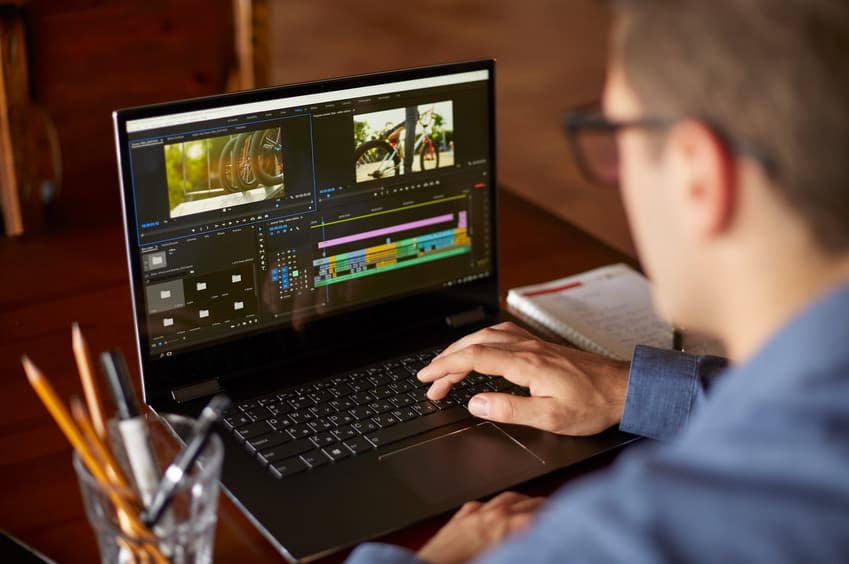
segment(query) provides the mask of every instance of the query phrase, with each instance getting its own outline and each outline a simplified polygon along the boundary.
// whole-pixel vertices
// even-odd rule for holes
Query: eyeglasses
[[[620,179],[620,158],[616,134],[625,129],[636,128],[658,131],[666,130],[679,122],[682,118],[664,118],[652,117],[623,121],[613,121],[598,113],[582,111],[574,111],[564,116],[563,125],[578,166],[582,174],[592,183],[607,186],[617,186]],[[774,177],[777,172],[776,164],[770,155],[758,147],[724,133],[721,129],[715,126],[709,126],[729,150],[736,154],[751,158],[760,164],[770,177]]]

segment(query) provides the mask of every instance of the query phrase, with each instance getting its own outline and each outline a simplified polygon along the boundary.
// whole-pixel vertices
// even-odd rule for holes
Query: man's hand
[[[453,386],[473,371],[494,376],[502,376],[514,383],[530,389],[531,397],[522,397],[501,393],[484,393],[473,396],[468,409],[476,416],[498,422],[521,424],[568,435],[588,435],[598,433],[621,420],[627,388],[629,363],[609,360],[597,355],[543,341],[512,323],[507,322],[473,333],[449,346],[417,375],[422,382],[433,382],[427,396],[435,400],[443,398]]]
[[[431,564],[442,564],[466,562],[502,540],[509,535],[525,528],[530,523],[534,512],[543,502],[545,498],[532,498],[513,492],[504,492],[484,504],[476,501],[466,503],[452,518],[418,553],[418,557]]]

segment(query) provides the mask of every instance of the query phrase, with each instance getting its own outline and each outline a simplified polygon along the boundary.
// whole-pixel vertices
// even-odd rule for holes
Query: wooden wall
[[[230,0],[32,0],[28,3],[31,76],[35,101],[44,107],[55,122],[61,143],[64,183],[59,198],[60,213],[65,223],[120,222],[119,193],[111,114],[116,108],[223,92],[235,60],[233,44],[233,8]]]
[[[498,169],[501,183],[627,252],[633,252],[618,193],[585,185],[579,178],[560,127],[561,116],[568,108],[599,97],[603,81],[609,14],[599,0],[418,0],[414,3],[367,0],[269,0],[270,82],[279,84],[409,66],[484,57],[497,58]],[[119,221],[118,193],[110,112],[116,108],[225,91],[229,71],[234,67],[233,0],[32,0],[28,3],[31,71],[35,99],[47,109],[57,124],[63,155],[65,185],[60,196],[60,211],[69,222]]]
[[[501,183],[536,203],[559,214],[625,252],[633,252],[618,193],[585,185],[578,176],[559,123],[564,112],[580,103],[599,98],[603,82],[610,15],[599,0],[419,0],[412,2],[313,0],[270,0],[271,82],[284,83],[410,66],[486,57],[497,58],[498,169]]]

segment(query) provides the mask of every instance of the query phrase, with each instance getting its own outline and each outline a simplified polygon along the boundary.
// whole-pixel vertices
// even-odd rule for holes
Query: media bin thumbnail
[[[279,126],[269,128],[164,145],[164,153],[170,212],[171,218],[189,215],[285,196],[284,169],[282,154],[282,131]]]
[[[354,115],[354,157],[356,182],[364,182],[440,168],[454,165],[453,101],[441,101],[416,106],[402,107],[362,114]],[[405,159],[406,137],[406,124],[408,120],[416,122],[412,159]],[[405,169],[409,162],[409,170]]]

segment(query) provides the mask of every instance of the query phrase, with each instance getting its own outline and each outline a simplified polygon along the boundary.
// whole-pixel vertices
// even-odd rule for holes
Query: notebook
[[[402,527],[622,445],[634,438],[614,429],[590,438],[559,437],[531,429],[496,425],[472,418],[464,406],[477,391],[528,392],[500,378],[473,374],[443,402],[430,402],[414,373],[445,345],[470,332],[511,317],[499,309],[493,61],[475,61],[314,82],[116,111],[114,115],[138,353],[144,399],[155,411],[195,415],[212,394],[227,393],[237,406],[219,431],[225,446],[222,487],[288,561],[314,558]]]
[[[520,314],[582,348],[617,360],[630,360],[635,345],[640,344],[670,349],[673,343],[673,328],[656,314],[652,302],[649,282],[642,274],[625,264],[614,264],[572,276],[544,283],[510,289],[507,298],[508,305]]]

